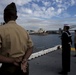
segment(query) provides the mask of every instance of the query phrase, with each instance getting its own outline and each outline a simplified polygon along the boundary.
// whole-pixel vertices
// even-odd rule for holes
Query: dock
[[[61,75],[57,73],[60,72],[62,68],[62,64],[61,66],[62,62],[62,50],[60,49],[56,49],[58,50],[54,50],[49,52],[49,51],[48,49],[48,53],[42,55],[37,57],[37,56],[33,58],[29,59],[29,75]],[[73,57],[74,53],[74,51],[71,51],[71,62],[70,66],[71,64],[71,69],[69,73],[67,74],[70,75],[76,75],[76,57]],[[38,52],[38,54],[39,54],[39,53]]]

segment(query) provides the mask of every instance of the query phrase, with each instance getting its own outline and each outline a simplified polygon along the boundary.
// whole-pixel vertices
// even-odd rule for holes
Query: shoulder
[[[4,30],[5,28],[5,26],[3,25],[0,26],[0,31]]]
[[[23,27],[22,26],[17,24],[18,27],[26,32],[28,31]]]
[[[23,27],[21,25],[17,24],[16,26],[20,32],[21,31],[23,34],[27,34],[28,36],[28,34],[27,30]]]
[[[63,31],[62,35],[66,35],[69,34],[65,31]]]

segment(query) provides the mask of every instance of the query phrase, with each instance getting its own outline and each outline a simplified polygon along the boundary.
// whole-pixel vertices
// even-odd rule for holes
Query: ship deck
[[[62,58],[61,55],[63,54],[61,52],[63,51],[60,49],[53,51],[38,57],[30,60],[29,63],[30,64],[29,67],[29,75],[59,75],[58,72],[61,71],[62,67],[61,65],[62,61],[61,62]],[[70,75],[76,75],[76,57],[73,57],[74,53],[74,51],[71,51],[71,65],[70,63],[71,67],[71,71],[67,74]],[[66,66],[67,66],[67,65],[66,64]]]

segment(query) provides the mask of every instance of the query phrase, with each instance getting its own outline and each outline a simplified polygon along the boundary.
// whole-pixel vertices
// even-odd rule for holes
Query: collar
[[[17,22],[12,20],[7,23],[8,24],[17,24],[15,23]]]

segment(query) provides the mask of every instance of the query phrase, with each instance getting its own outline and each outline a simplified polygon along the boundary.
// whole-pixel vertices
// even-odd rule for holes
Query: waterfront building
[[[45,33],[45,30],[41,28],[38,30],[38,33]]]

